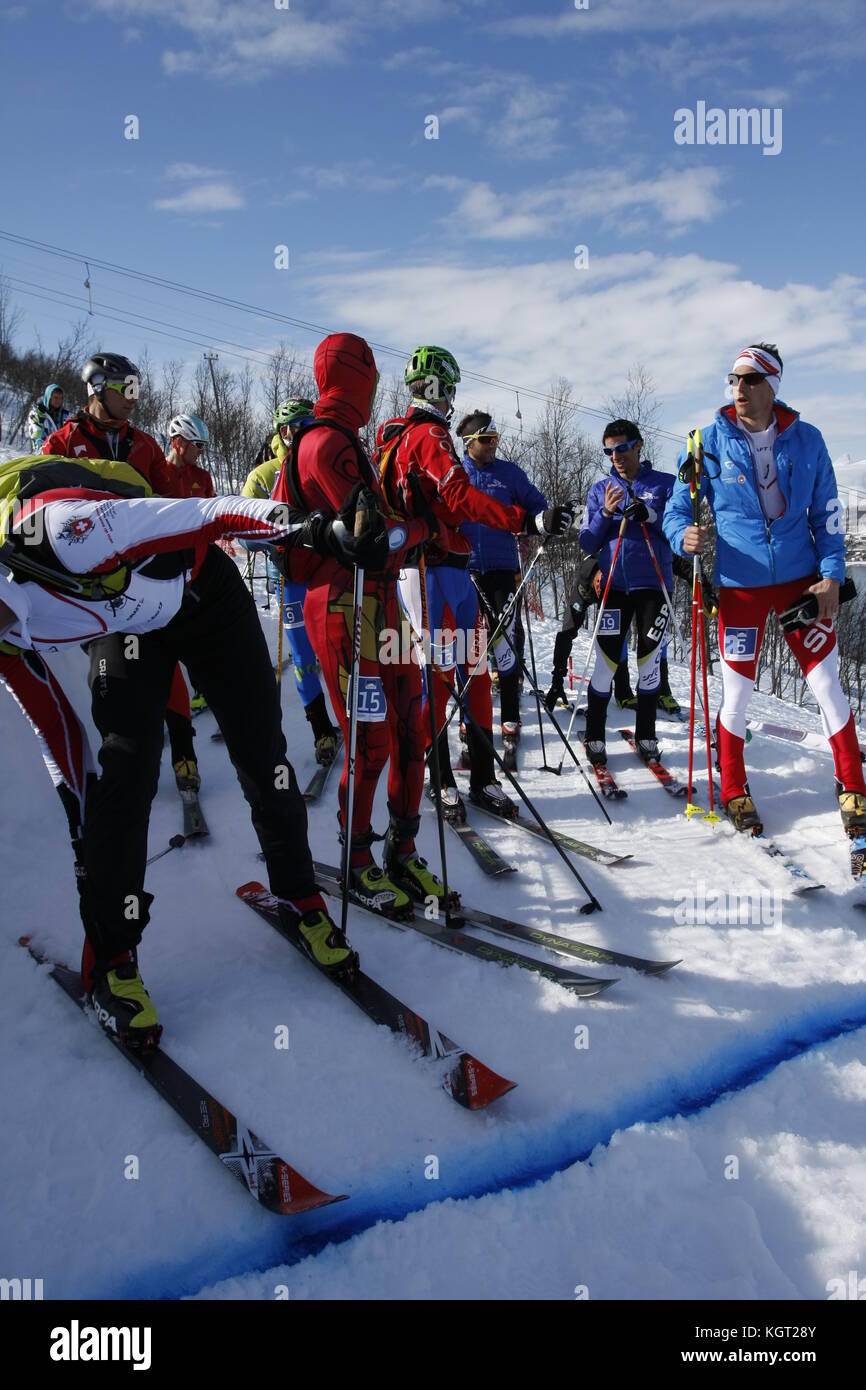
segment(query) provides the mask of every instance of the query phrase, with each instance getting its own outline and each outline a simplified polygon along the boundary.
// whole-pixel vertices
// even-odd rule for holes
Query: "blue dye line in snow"
[[[663,1078],[639,1094],[624,1096],[607,1112],[571,1113],[539,1131],[521,1128],[508,1143],[500,1132],[491,1141],[459,1149],[453,1164],[440,1154],[440,1175],[433,1199],[429,1181],[407,1182],[405,1165],[381,1176],[378,1182],[351,1193],[349,1202],[294,1218],[268,1218],[269,1234],[234,1243],[229,1252],[221,1242],[185,1261],[181,1268],[174,1260],[138,1273],[105,1296],[128,1299],[181,1298],[216,1283],[280,1265],[291,1266],[333,1244],[342,1244],[381,1221],[398,1221],[438,1200],[477,1198],[502,1191],[527,1189],[586,1159],[616,1133],[638,1124],[694,1115],[761,1080],[781,1064],[838,1037],[866,1026],[866,995],[858,989],[842,1013],[828,1013],[826,1006],[793,1022],[789,1019],[759,1041],[753,1037],[727,1048],[686,1076]],[[449,1183],[441,1174],[459,1168],[459,1176]]]

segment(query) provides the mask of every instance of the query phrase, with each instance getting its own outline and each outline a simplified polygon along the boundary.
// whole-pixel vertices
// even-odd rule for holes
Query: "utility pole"
[[[223,463],[226,473],[229,473],[226,464],[225,451],[227,444],[220,403],[216,377],[213,364],[219,360],[218,354],[206,352],[203,355],[209,366],[212,384],[218,426],[224,452]],[[230,489],[231,479],[226,477],[226,486]]]

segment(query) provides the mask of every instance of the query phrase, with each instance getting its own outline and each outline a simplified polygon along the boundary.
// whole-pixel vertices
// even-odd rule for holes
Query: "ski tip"
[[[236,888],[236,894],[239,898],[246,899],[268,891],[260,881],[251,881]]]
[[[331,1194],[320,1190],[284,1161],[280,1161],[275,1174],[277,1185],[274,1193],[260,1199],[262,1205],[277,1215],[296,1215],[349,1199],[347,1194]]]
[[[481,1110],[516,1087],[517,1083],[503,1077],[469,1054],[464,1052],[457,1064],[445,1080],[445,1086],[455,1100],[469,1110]]]
[[[654,963],[649,967],[644,968],[643,973],[650,975],[659,977],[665,975],[681,963],[683,958],[670,961],[665,961]]]

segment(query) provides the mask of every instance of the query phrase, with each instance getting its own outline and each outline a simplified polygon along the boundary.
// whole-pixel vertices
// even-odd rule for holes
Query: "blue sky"
[[[265,0],[42,0],[0,8],[3,128],[20,120],[20,141],[5,144],[2,229],[328,326],[344,327],[407,351],[419,340],[451,346],[464,369],[543,392],[555,375],[569,378],[579,401],[596,407],[621,390],[630,364],[640,360],[655,378],[667,430],[677,433],[712,416],[736,347],[760,337],[776,340],[786,361],[782,395],[823,430],[833,455],[866,456],[863,389],[866,286],[862,271],[865,32],[861,0],[701,0],[609,0],[482,3],[478,0],[289,0],[290,9]],[[95,302],[115,315],[146,314],[214,345],[231,365],[225,338],[254,358],[283,338],[308,355],[318,336],[95,270]],[[50,344],[82,315],[68,296],[85,301],[80,266],[0,240],[0,263],[32,330]],[[760,145],[676,145],[674,112],[697,105],[781,109],[782,151],[765,156]],[[94,340],[137,357],[146,342],[153,358],[198,359],[199,348],[96,315]],[[468,383],[457,406],[489,405],[505,427],[513,423],[514,393]],[[25,281],[64,295],[63,303],[33,298]],[[290,270],[274,269],[274,247],[289,246]],[[139,117],[139,139],[123,138],[128,115]],[[588,268],[574,267],[575,246],[588,247]],[[523,419],[530,424],[538,405],[522,396]],[[438,139],[424,138],[428,116],[438,119]],[[399,359],[378,353],[382,370],[392,371]]]

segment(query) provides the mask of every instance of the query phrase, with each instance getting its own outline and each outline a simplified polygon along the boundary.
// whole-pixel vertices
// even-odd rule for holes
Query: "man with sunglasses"
[[[544,513],[548,501],[517,464],[497,456],[499,431],[489,411],[474,411],[460,420],[456,432],[464,444],[463,465],[472,485],[504,506],[520,506],[533,515]],[[516,537],[513,531],[487,522],[473,520],[462,525],[461,530],[471,545],[470,570],[492,616],[497,621],[511,599],[519,581],[519,563]],[[519,614],[515,608],[512,613],[507,632],[508,642],[503,638],[497,645],[495,655],[499,677],[500,708],[503,745],[513,768],[520,731],[519,690],[520,666],[510,644],[520,651],[516,625]]]
[[[82,457],[113,459],[128,463],[144,476],[155,492],[163,493],[167,469],[165,457],[156,439],[130,423],[138,401],[140,388],[140,373],[137,367],[124,355],[108,352],[96,352],[88,359],[82,371],[82,379],[87,389],[87,407],[50,434],[42,446],[42,452],[49,455],[73,458]]]
[[[747,709],[754,683],[765,625],[771,609],[781,614],[807,591],[817,599],[818,615],[809,625],[784,634],[819,708],[834,759],[837,792],[843,824],[850,836],[866,831],[866,791],[853,714],[840,684],[834,620],[838,610],[840,582],[845,578],[845,552],[836,481],[827,448],[819,431],[778,398],[783,366],[776,344],[756,343],[739,351],[727,380],[733,392],[733,403],[718,409],[713,423],[703,431],[704,461],[700,493],[713,510],[717,534],[715,578],[719,586],[719,638],[724,694],[716,724],[722,803],[736,829],[759,834],[763,826],[750,793],[744,763]],[[671,547],[685,556],[699,554],[707,547],[707,527],[693,524],[688,475],[683,467],[663,522]]]
[[[585,736],[588,757],[598,767],[606,763],[605,728],[614,675],[622,659],[623,642],[633,619],[636,623],[638,676],[635,735],[638,752],[648,763],[660,758],[655,728],[663,640],[669,616],[656,567],[657,563],[669,593],[672,585],[671,549],[661,528],[661,518],[675,481],[672,476],[653,469],[649,461],[641,460],[642,437],[636,424],[622,418],[609,423],[603,434],[604,454],[611,459],[611,474],[591,486],[580,531],[580,547],[585,553],[598,555],[602,593],[611,571],[624,519],[625,526],[596,643],[595,661],[589,685]]]

